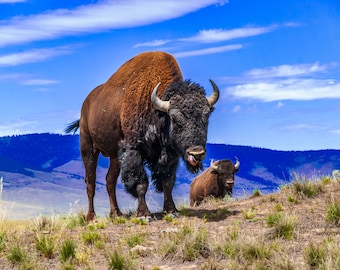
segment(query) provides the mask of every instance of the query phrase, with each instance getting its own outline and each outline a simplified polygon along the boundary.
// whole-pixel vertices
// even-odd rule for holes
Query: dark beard
[[[187,168],[189,172],[191,172],[193,174],[197,174],[198,172],[203,170],[203,166],[202,163],[201,163],[196,166],[192,166],[190,163],[186,162],[185,163]]]

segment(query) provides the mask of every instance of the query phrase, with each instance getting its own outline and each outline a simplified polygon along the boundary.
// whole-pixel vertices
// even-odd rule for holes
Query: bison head
[[[239,171],[240,162],[239,161],[237,157],[236,157],[236,161],[235,165],[231,160],[223,160],[217,161],[215,164],[212,160],[210,165],[211,171],[212,173],[217,175],[217,180],[223,197],[226,195],[231,195],[234,184],[234,174]]]
[[[219,97],[219,90],[216,84],[210,79],[214,91],[208,99],[205,95],[204,89],[197,84],[186,81],[181,81],[173,83],[166,91],[163,99],[167,100],[164,101],[157,97],[157,93],[160,83],[154,88],[151,98],[154,107],[158,110],[166,113],[169,117],[169,143],[183,159],[185,162],[189,171],[196,173],[203,168],[202,163],[206,153],[205,147],[207,139],[208,120],[214,105],[217,101]]]

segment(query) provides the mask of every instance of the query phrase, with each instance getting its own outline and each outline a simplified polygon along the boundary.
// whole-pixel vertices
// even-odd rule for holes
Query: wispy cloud
[[[0,0],[0,4],[7,4],[18,3],[22,3],[28,1],[26,0]]]
[[[296,124],[284,126],[280,127],[279,129],[283,131],[297,131],[301,130],[306,131],[317,131],[324,130],[328,129],[324,126],[314,125],[309,124],[301,123],[300,124]]]
[[[213,47],[204,49],[187,51],[182,52],[174,53],[174,56],[178,58],[182,58],[186,57],[211,54],[219,53],[227,51],[238,50],[243,48],[243,45],[239,44],[234,44],[236,45],[229,45],[217,47]]]
[[[177,0],[169,0],[165,1],[151,0],[140,1],[136,0],[117,1],[107,0],[103,0],[95,4],[91,4],[79,6],[73,9],[62,9],[47,11],[41,14],[35,15],[16,17],[9,20],[1,21],[0,28],[0,46],[4,46],[42,40],[47,40],[59,37],[89,33],[94,33],[129,27],[133,27],[151,24],[183,16],[185,14],[213,4],[223,4],[227,1],[213,0],[183,1],[179,4]]]
[[[39,62],[56,56],[68,54],[72,52],[73,48],[69,46],[60,46],[62,47],[48,48],[38,49],[34,49],[18,53],[14,53],[5,55],[0,55],[0,67],[3,66],[14,66],[23,64]]]
[[[331,130],[331,133],[338,135],[340,135],[340,129],[334,129],[336,130]]]
[[[44,85],[50,85],[59,83],[60,82],[55,80],[41,79],[29,79],[22,82],[23,85],[35,85],[39,86]]]
[[[135,44],[133,47],[133,48],[144,47],[155,47],[164,45],[170,42],[170,40],[155,40],[153,41],[147,42]]]
[[[16,79],[20,77],[22,75],[18,73],[2,73],[4,74],[0,74],[0,81],[3,81]]]
[[[241,111],[241,107],[242,106],[239,105],[235,106],[232,110],[233,113],[237,113]]]
[[[217,29],[204,30],[200,31],[197,35],[191,37],[179,39],[179,41],[190,42],[209,43],[213,43],[231,40],[234,39],[255,36],[267,33],[275,30],[278,26],[270,26],[266,27],[248,27],[232,29],[231,30]]]
[[[332,79],[321,79],[318,77],[320,73],[325,74],[337,65],[333,63],[324,65],[320,65],[319,63],[315,63],[311,64],[289,65],[283,65],[261,69],[254,69],[247,72],[241,77],[237,78],[229,78],[225,80],[236,84],[227,88],[226,91],[228,95],[232,95],[237,98],[243,98],[259,100],[266,102],[288,100],[310,100],[330,98],[340,98],[340,82]]]
[[[268,26],[266,27],[248,27],[232,29],[228,30],[220,29],[215,29],[203,30],[199,31],[197,35],[192,36],[188,37],[175,39],[171,40],[170,39],[164,40],[156,40],[137,44],[132,47],[148,47],[161,46],[168,43],[176,43],[180,42],[185,43],[215,43],[220,42],[227,41],[239,38],[244,38],[264,34],[275,30],[278,26]]]
[[[315,63],[309,64],[287,65],[283,65],[265,68],[263,69],[253,69],[245,73],[246,77],[258,79],[268,78],[283,77],[295,77],[308,75],[308,76],[314,73],[325,72],[330,68],[336,66],[335,63],[320,65],[318,61]]]

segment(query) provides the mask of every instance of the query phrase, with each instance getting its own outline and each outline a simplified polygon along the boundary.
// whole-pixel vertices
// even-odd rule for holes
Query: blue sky
[[[83,100],[94,87],[104,82],[126,61],[137,54],[146,51],[167,51],[176,57],[185,78],[199,83],[204,86],[208,95],[213,91],[208,79],[214,79],[221,91],[221,97],[210,119],[208,142],[260,147],[278,150],[303,150],[340,149],[340,5],[338,0],[260,0],[205,0],[185,1],[127,0],[107,1],[84,0],[56,1],[34,0],[0,0],[0,136],[43,132],[62,133],[66,125],[78,118]]]

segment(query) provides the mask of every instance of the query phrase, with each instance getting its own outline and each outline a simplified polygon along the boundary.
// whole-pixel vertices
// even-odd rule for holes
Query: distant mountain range
[[[39,214],[64,214],[72,211],[87,210],[87,199],[84,181],[84,170],[80,155],[78,135],[60,135],[47,133],[0,137],[0,174],[3,178],[2,209],[1,214],[11,218],[22,218],[33,217]],[[340,150],[296,151],[278,151],[254,147],[219,144],[207,144],[207,155],[204,161],[204,168],[208,168],[211,160],[228,159],[235,161],[235,155],[241,161],[240,170],[236,176],[233,197],[241,197],[251,194],[254,189],[258,189],[263,193],[269,193],[277,191],[280,185],[290,182],[294,174],[302,175],[309,178],[314,176],[331,175],[332,171],[340,168]],[[105,178],[108,159],[101,156],[97,173],[97,185],[95,203],[97,213],[104,215],[108,213],[109,203],[106,193]],[[189,173],[181,161],[178,171],[174,196],[177,205],[188,205],[189,185],[195,176]],[[123,211],[133,211],[136,206],[133,198],[125,192],[120,181],[117,187],[118,203]],[[152,211],[161,210],[163,197],[151,188],[148,194],[148,203]]]

